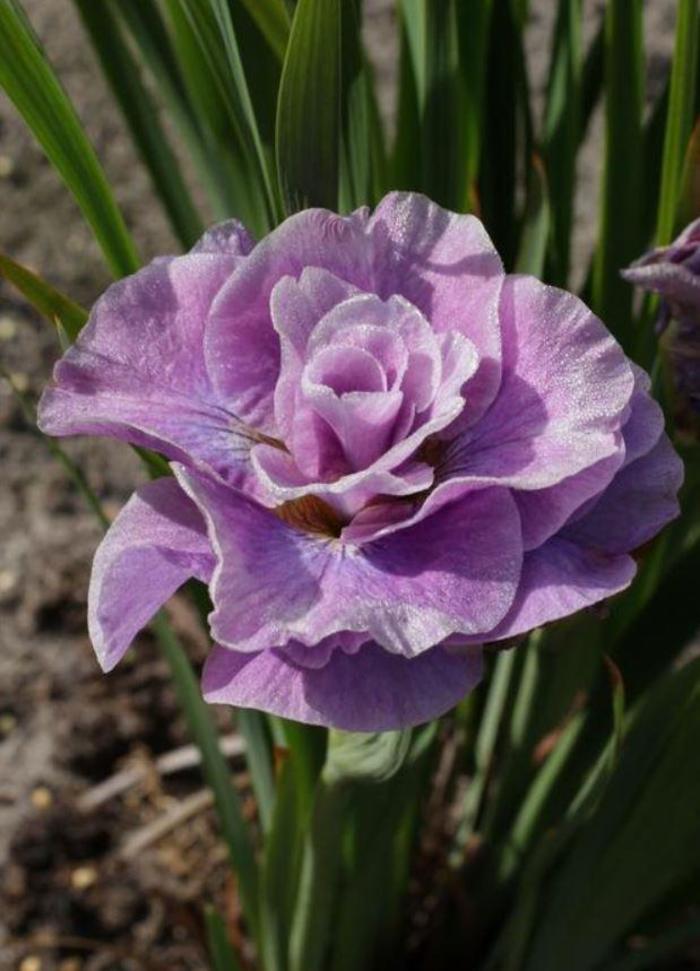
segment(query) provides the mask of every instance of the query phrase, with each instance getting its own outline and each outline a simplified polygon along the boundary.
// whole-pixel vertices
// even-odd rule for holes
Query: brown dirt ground
[[[166,784],[156,776],[92,815],[79,813],[74,804],[78,793],[111,775],[126,759],[146,761],[187,741],[163,664],[146,636],[129,662],[107,679],[98,672],[85,631],[85,598],[90,562],[101,532],[70,482],[21,413],[6,382],[0,380],[0,536],[0,971],[22,967],[22,971],[202,971],[208,967],[202,941],[201,902],[214,896],[235,921],[235,896],[209,811],[205,811],[136,858],[125,862],[119,851],[125,837],[201,786],[195,771],[177,776]],[[34,269],[88,306],[109,281],[100,254],[69,195],[7,101],[0,97],[0,249]],[[26,8],[95,145],[144,258],[173,250],[174,242],[80,28],[69,0],[25,0]],[[53,332],[10,289],[0,284],[0,359],[29,397],[36,400],[59,350]],[[127,448],[105,442],[75,441],[68,448],[109,510],[116,512],[143,475]],[[389,0],[373,0],[368,34],[379,75],[384,110],[391,112],[393,32]],[[582,161],[578,252],[590,246],[600,142],[598,121]],[[647,5],[651,83],[666,69],[674,0],[659,0]],[[545,34],[553,3],[536,2],[528,52],[538,85],[546,76]],[[176,603],[176,621],[195,654],[202,653],[185,601]],[[589,3],[592,24],[599,3]]]

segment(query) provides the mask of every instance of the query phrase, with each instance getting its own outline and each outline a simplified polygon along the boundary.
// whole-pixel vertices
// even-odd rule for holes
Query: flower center
[[[323,500],[313,495],[308,495],[285,502],[275,507],[274,511],[278,517],[288,524],[302,531],[336,538],[340,536],[342,529],[347,524],[336,510]]]

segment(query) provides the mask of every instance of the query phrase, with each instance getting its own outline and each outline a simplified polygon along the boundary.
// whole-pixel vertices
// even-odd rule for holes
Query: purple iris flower
[[[480,680],[482,644],[513,637],[612,596],[630,584],[636,569],[631,554],[676,514],[681,465],[664,433],[662,412],[648,394],[648,377],[630,362],[603,325],[577,297],[525,276],[507,275],[479,219],[445,211],[421,195],[391,193],[377,207],[344,217],[317,208],[294,215],[257,244],[236,221],[217,226],[186,256],[161,259],[106,291],[77,343],[61,360],[40,405],[40,427],[50,435],[102,434],[156,449],[172,461],[173,475],[140,488],[113,523],[95,558],[89,596],[90,635],[105,671],[120,661],[136,633],[183,582],[194,576],[210,585],[212,649],[203,674],[205,698],[350,730],[378,731],[425,721],[449,709]]]
[[[696,412],[700,412],[700,218],[688,225],[670,246],[656,248],[636,261],[622,273],[624,278],[643,289],[661,294],[662,300],[659,319],[659,330],[664,331],[673,317],[675,326],[666,344],[678,390]]]

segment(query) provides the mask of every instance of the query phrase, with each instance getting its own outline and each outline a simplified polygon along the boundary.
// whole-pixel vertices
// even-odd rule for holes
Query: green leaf
[[[310,825],[305,841],[300,881],[291,934],[290,952],[291,956],[290,971],[319,971],[327,966],[332,945],[332,934],[338,913],[338,895],[343,869],[343,846],[361,793],[370,791],[376,807],[380,805],[387,785],[398,779],[402,769],[411,770],[430,746],[434,737],[435,725],[429,725],[425,729],[366,734],[330,731],[328,752],[316,793]]]
[[[695,748],[690,742],[700,731],[700,661],[695,661],[663,679],[629,716],[625,747],[616,770],[595,813],[578,833],[550,882],[545,906],[541,906],[526,969],[567,967],[574,971],[594,971],[645,915],[652,915],[675,889],[686,884],[700,865],[700,785]]]
[[[610,0],[606,8],[605,35],[605,101],[606,111],[605,148],[599,238],[594,260],[591,302],[593,309],[606,323],[624,347],[629,348],[633,337],[631,311],[632,290],[620,276],[620,269],[628,265],[642,251],[641,214],[643,148],[641,122],[643,102],[644,57],[642,27],[642,10],[640,0]]]
[[[242,0],[242,2],[280,61],[284,61],[290,30],[290,17],[283,0]]]
[[[286,971],[288,964],[288,950],[294,906],[297,896],[301,862],[301,853],[308,820],[304,815],[297,790],[298,770],[294,752],[285,752],[281,757],[281,765],[277,776],[276,799],[270,829],[265,842],[261,883],[261,914],[263,958],[263,965],[266,971]]]
[[[401,0],[398,6],[401,46],[398,127],[393,163],[395,184],[399,187],[424,191],[441,204],[460,211],[475,207],[475,181],[479,170],[488,30],[493,0]]]
[[[138,256],[100,164],[73,108],[36,40],[17,0],[4,0],[0,4],[0,83],[41,145],[44,151],[74,196],[102,249],[107,263],[115,275],[120,276],[134,272],[139,266]]]
[[[275,801],[275,785],[273,772],[271,746],[267,722],[264,713],[250,709],[240,708],[236,714],[236,724],[245,744],[246,760],[250,773],[263,832],[270,828]]]
[[[683,174],[678,209],[678,225],[683,226],[688,224],[700,215],[700,120],[695,125],[689,141],[683,167]]]
[[[551,212],[546,175],[539,155],[533,155],[529,173],[526,208],[515,269],[519,273],[526,273],[541,277],[543,272],[550,226]]]
[[[376,151],[383,153],[383,137],[379,113],[375,104],[372,75],[361,42],[361,21],[358,0],[348,0],[342,7],[341,32],[341,79],[340,108],[341,114],[339,172],[339,211],[347,212],[373,201],[374,169],[378,161]]]
[[[493,14],[491,18],[486,81],[486,105],[484,114],[483,151],[479,189],[483,219],[507,268],[512,268],[515,259],[517,238],[516,185],[519,167],[526,167],[532,154],[532,128],[528,79],[523,45],[522,26],[510,0],[493,0]]]
[[[185,248],[190,248],[203,232],[203,226],[180,170],[178,162],[161,125],[158,112],[147,89],[143,84],[139,68],[124,40],[121,26],[108,3],[96,3],[92,0],[73,0],[101,63],[107,79],[124,115],[134,140],[148,169],[156,192],[160,197],[175,233]]]
[[[582,140],[588,128],[592,114],[597,105],[603,88],[604,54],[604,24],[601,24],[590,44],[584,60],[581,79],[581,122],[579,128],[579,138]]]
[[[46,281],[0,252],[0,276],[16,287],[36,310],[62,329],[70,342],[74,341],[87,320],[89,314],[85,309],[57,290]]]
[[[696,580],[700,570],[700,542],[696,541],[666,573],[651,597],[638,612],[615,645],[613,653],[614,660],[624,673],[627,692],[631,698],[636,698],[661,674],[678,654],[691,640],[697,627],[697,611],[694,593]]]
[[[526,859],[535,837],[542,829],[541,822],[543,813],[552,792],[558,784],[563,769],[566,765],[582,730],[583,719],[580,715],[574,717],[566,724],[557,740],[554,748],[536,773],[534,780],[518,809],[512,828],[499,856],[496,875],[499,883],[504,884],[515,876],[518,869]]]
[[[529,789],[535,785],[540,766],[546,763],[552,748],[558,744],[580,706],[582,694],[588,690],[600,668],[600,622],[588,614],[584,614],[535,633],[525,647],[517,649],[520,655],[516,690],[509,702],[503,728],[505,737],[497,774],[489,790],[489,798],[485,808],[481,832],[496,848],[509,841],[515,815],[529,798]],[[547,818],[540,784],[538,824],[527,829],[528,840],[540,835],[540,820]],[[555,798],[562,788],[559,781],[549,791]],[[567,768],[559,750],[560,771]]]
[[[472,208],[481,159],[484,104],[484,96],[489,30],[494,0],[462,0],[457,9],[460,52],[460,65],[462,89],[462,123],[464,127],[464,159],[467,195],[459,209]]]
[[[577,150],[580,143],[582,60],[582,19],[581,0],[560,0],[554,34],[550,65],[549,82],[544,119],[543,150],[552,205],[553,244],[552,249],[552,282],[565,286],[568,278],[575,181],[575,169]]]
[[[464,850],[477,825],[483,802],[487,784],[492,768],[497,741],[504,726],[506,707],[511,696],[518,665],[522,659],[515,649],[499,651],[491,670],[485,707],[480,721],[474,750],[475,770],[465,795],[450,861],[453,866],[459,866],[463,860]]]
[[[674,55],[672,61],[669,100],[665,134],[656,238],[656,245],[666,245],[671,241],[675,230],[684,157],[692,127],[696,91],[698,46],[698,0],[679,0],[678,6]]]
[[[421,114],[423,176],[422,181],[425,192],[438,203],[453,209],[466,205],[468,193],[468,177],[465,146],[465,110],[460,65],[458,0],[430,0],[424,3],[424,59],[425,91],[421,93]]]
[[[397,17],[400,44],[397,119],[397,131],[390,165],[392,187],[404,190],[419,190],[422,186],[422,155],[421,112],[419,100],[417,69],[414,63],[412,33],[418,18],[412,15],[411,3],[415,4],[416,0],[403,0],[398,6]]]
[[[403,944],[403,912],[418,825],[421,820],[420,805],[433,763],[432,744],[436,735],[434,723],[414,733],[409,754],[402,769],[379,786],[373,783],[354,786],[344,845],[344,871],[333,935],[331,971],[360,971],[392,961]],[[375,892],[378,886],[383,888],[380,896]]]
[[[241,104],[231,76],[225,45],[216,19],[207,0],[162,0],[168,16],[175,51],[197,123],[204,132],[209,164],[216,173],[216,180],[225,200],[223,217],[236,216],[258,235],[265,234],[275,223],[275,214],[272,210],[264,174],[257,162]]]
[[[310,811],[319,778],[327,752],[327,731],[321,727],[308,725],[280,718],[275,720],[280,732],[280,743],[289,749],[295,774],[295,788],[300,808],[300,817],[305,818]]]
[[[178,59],[159,9],[153,0],[107,0],[111,8],[123,23],[141,54],[144,65],[150,72],[169,114],[173,119],[192,160],[199,180],[207,193],[216,218],[223,219],[233,214],[243,218],[246,212],[245,199],[236,195],[236,183],[231,176],[221,148],[217,146],[207,118],[195,109],[189,90],[199,75],[185,58]],[[189,50],[180,38],[179,54]]]
[[[268,157],[263,146],[263,142],[240,51],[231,8],[226,0],[207,0],[213,12],[222,38],[229,71],[227,90],[234,90],[236,95],[232,100],[237,121],[244,138],[250,144],[250,153],[257,164],[268,203],[270,219],[275,223],[279,215],[276,195]]]
[[[259,929],[258,890],[258,869],[249,827],[244,817],[240,799],[232,783],[228,766],[219,746],[217,734],[208,708],[202,697],[200,684],[182,647],[162,613],[151,623],[170,668],[175,689],[190,731],[201,754],[204,776],[213,793],[223,837],[229,849],[231,860],[237,876],[239,893],[244,913],[255,937]]]
[[[223,919],[214,907],[209,906],[205,907],[205,920],[209,953],[212,961],[212,971],[242,971],[242,966],[229,940]]]
[[[264,153],[274,186],[275,194],[277,189],[274,158],[277,100],[282,67],[282,63],[272,50],[257,26],[254,18],[243,3],[228,4],[230,9],[244,74],[263,146]]]
[[[278,174],[283,201],[288,214],[313,205],[336,210],[338,202],[338,186],[340,147],[342,21],[342,6],[340,0],[299,0],[296,8],[283,69],[278,100],[276,145]]]
[[[290,971],[321,971],[326,965],[337,902],[337,895],[341,873],[341,856],[342,836],[348,808],[349,790],[342,786],[324,784],[320,787],[316,797],[308,833],[305,838],[301,871],[290,936]]]

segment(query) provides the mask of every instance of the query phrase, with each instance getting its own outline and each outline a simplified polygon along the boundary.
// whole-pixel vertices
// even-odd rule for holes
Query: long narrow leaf
[[[88,315],[87,311],[41,278],[20,264],[12,260],[4,254],[0,253],[0,275],[16,287],[36,310],[62,329],[71,342],[75,340],[87,320]]]
[[[176,54],[195,116],[206,137],[205,146],[209,155],[209,164],[219,170],[217,181],[225,195],[227,216],[235,215],[255,232],[261,234],[268,232],[274,221],[262,173],[251,152],[251,141],[231,79],[224,44],[208,0],[164,0]]]
[[[482,215],[507,268],[512,268],[516,253],[516,183],[520,163],[526,165],[532,153],[532,128],[521,22],[515,14],[511,0],[493,0],[493,14],[491,18],[486,81],[487,101],[484,115],[483,154],[479,187]]]
[[[282,758],[277,780],[275,805],[270,828],[265,843],[261,882],[261,914],[263,961],[266,971],[286,971],[293,910],[298,890],[302,846],[308,820],[302,816],[300,802],[296,789],[298,774],[294,753],[289,752]]]
[[[237,727],[245,742],[246,757],[257,802],[261,825],[264,832],[269,829],[275,802],[275,789],[269,733],[264,714],[252,709],[239,709],[236,718]]]
[[[241,128],[251,145],[251,153],[255,158],[266,194],[270,217],[274,224],[277,220],[279,215],[273,178],[270,168],[270,161],[265,151],[242,59],[231,10],[227,0],[208,0],[213,11],[222,37],[232,84],[236,97],[233,102],[241,117]]]
[[[188,80],[192,80],[191,73],[185,70],[185,61],[177,57],[170,37],[155,0],[107,0],[114,14],[119,17],[141,53],[144,64],[150,71],[170,115],[173,119],[196,169],[198,178],[207,193],[216,218],[223,219],[233,214],[243,218],[243,208],[237,202],[235,186],[219,151],[215,148],[206,117],[196,110],[190,95]]]
[[[565,286],[568,276],[575,181],[575,167],[577,150],[580,140],[582,57],[582,21],[581,0],[560,0],[558,10],[550,68],[550,76],[544,121],[543,146],[550,195],[552,200],[553,243],[552,252],[552,282]]]
[[[277,162],[280,187],[286,211],[290,213],[309,206],[320,206],[335,209],[338,201],[338,180],[340,141],[342,9],[340,0],[299,0],[294,17],[280,85],[277,119]]]
[[[516,272],[532,274],[541,278],[543,272],[551,219],[551,211],[547,181],[543,165],[538,155],[533,155],[529,174],[526,209],[515,268]]]
[[[606,126],[604,170],[598,247],[595,256],[592,286],[592,306],[626,348],[632,339],[631,314],[632,291],[620,277],[620,269],[630,263],[641,251],[642,130],[641,126],[643,67],[642,10],[640,0],[610,0],[606,9],[605,58]]]
[[[678,207],[678,221],[681,226],[685,226],[700,215],[700,120],[695,125],[689,141],[684,161],[682,182]]]
[[[422,100],[423,177],[422,182],[425,191],[440,204],[456,209],[466,203],[468,179],[465,145],[465,110],[460,72],[458,0],[431,0],[425,5],[425,90]]]
[[[590,44],[583,63],[581,79],[581,108],[579,132],[579,136],[582,140],[588,128],[593,112],[600,98],[603,88],[604,54],[604,24],[601,24]]]
[[[225,924],[220,914],[212,907],[206,907],[205,912],[205,918],[209,951],[212,963],[212,971],[240,971],[242,966],[228,938]]]
[[[700,815],[697,811],[700,789],[694,745],[690,744],[700,729],[700,661],[695,661],[661,681],[637,710],[632,712],[621,761],[594,816],[576,838],[550,884],[546,907],[541,907],[527,966],[528,971],[566,966],[574,971],[590,971],[601,966],[606,956],[645,915],[653,915],[667,896],[696,876],[700,860]]]
[[[460,51],[460,69],[462,89],[462,123],[464,127],[464,146],[467,196],[460,208],[468,208],[474,196],[481,158],[484,105],[484,94],[490,20],[492,14],[493,0],[462,0],[457,9]]]
[[[521,658],[514,650],[499,652],[494,663],[488,685],[488,693],[475,744],[475,770],[466,792],[460,816],[460,822],[450,859],[451,866],[459,866],[463,860],[464,850],[477,825],[493,761],[499,734],[502,730],[506,706],[512,693],[512,687]]]
[[[171,671],[174,685],[192,735],[201,753],[204,776],[213,792],[223,836],[228,847],[237,877],[242,906],[255,937],[259,924],[258,895],[258,871],[249,829],[244,817],[240,800],[231,780],[228,766],[219,746],[216,732],[210,714],[202,697],[200,684],[184,651],[163,614],[158,614],[152,625]]]
[[[349,211],[372,202],[373,168],[376,160],[373,151],[373,140],[382,136],[372,128],[379,120],[379,116],[372,103],[374,96],[371,72],[365,56],[361,41],[361,18],[358,0],[347,0],[342,7],[341,32],[340,152],[339,165],[339,211]]]
[[[283,0],[241,0],[252,18],[256,21],[258,27],[279,59],[283,62],[286,51],[291,25],[288,11]]]
[[[656,239],[656,245],[665,245],[671,241],[676,224],[683,162],[692,126],[696,90],[698,47],[698,0],[679,0],[677,18],[675,48],[672,63],[669,100],[664,145]]]
[[[422,188],[422,172],[421,105],[419,101],[419,78],[414,56],[414,45],[411,30],[416,28],[417,18],[408,4],[415,4],[415,0],[403,0],[398,7],[398,22],[400,50],[399,59],[399,83],[397,117],[397,131],[391,161],[391,178],[393,187],[405,190],[417,190]]]
[[[140,76],[140,70],[125,42],[120,24],[107,3],[96,3],[91,0],[73,0],[102,64],[106,77],[127,121],[136,144],[149,171],[156,193],[160,196],[175,233],[185,248],[191,247],[203,231],[203,226],[180,170],[179,164],[162,127],[157,110]]]
[[[84,132],[75,111],[35,38],[17,0],[1,0],[0,5],[0,83],[21,114],[48,157],[74,196],[104,253],[106,261],[113,273],[118,276],[129,274],[138,268],[139,260],[133,243],[112,194],[111,189],[93,149]]]

